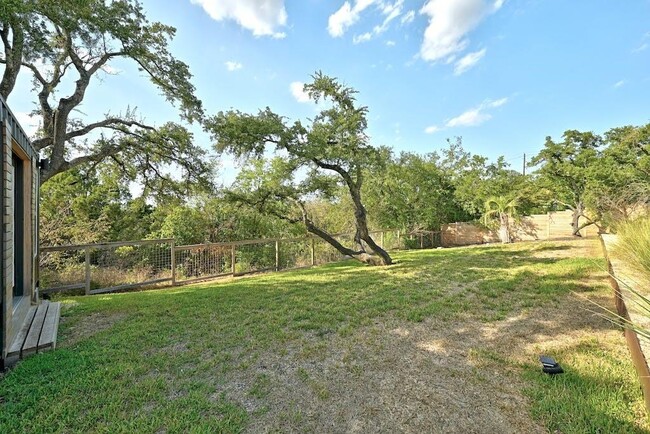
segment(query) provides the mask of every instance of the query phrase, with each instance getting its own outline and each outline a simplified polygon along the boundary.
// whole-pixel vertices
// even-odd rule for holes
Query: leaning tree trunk
[[[376,256],[376,258],[370,260],[380,265],[392,265],[392,259],[388,253],[374,241],[370,234],[368,229],[366,211],[361,201],[360,193],[360,189],[350,186],[350,191],[354,206],[355,206],[355,220],[357,231],[356,235],[361,240],[365,242],[368,247]],[[359,244],[363,247],[361,243]]]
[[[582,229],[579,222],[580,218],[584,215],[585,208],[583,203],[579,202],[573,210],[572,219],[572,235],[577,237],[581,237],[580,230]]]
[[[366,211],[361,202],[360,193],[356,184],[348,183],[351,195],[355,208],[355,222],[356,228],[355,237],[355,242],[358,246],[358,250],[354,250],[343,245],[330,234],[314,225],[312,221],[308,218],[303,207],[303,222],[309,232],[319,237],[329,244],[341,253],[349,256],[361,262],[371,265],[392,265],[392,258],[382,247],[378,246],[370,235],[367,224]],[[370,251],[370,253],[365,250],[364,242]]]
[[[326,163],[316,159],[311,160],[319,167],[337,172],[343,179],[348,188],[354,206],[355,222],[356,229],[355,236],[355,241],[360,248],[356,252],[344,247],[330,236],[328,239],[310,230],[308,224],[308,230],[322,238],[342,253],[349,255],[362,262],[373,265],[392,265],[392,259],[388,253],[373,240],[369,233],[365,208],[361,200],[362,174],[359,166],[355,170],[357,179],[353,179],[349,169],[346,169],[339,165]],[[366,250],[366,245],[370,251],[369,254]]]
[[[354,250],[343,245],[331,235],[325,231],[317,227],[310,221],[306,221],[306,227],[309,233],[311,233],[317,236],[329,244],[341,253],[369,265],[390,265],[392,261],[387,263],[379,256],[370,254],[362,250]]]

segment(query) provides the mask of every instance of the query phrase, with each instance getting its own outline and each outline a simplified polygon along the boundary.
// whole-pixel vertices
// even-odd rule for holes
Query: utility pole
[[[525,177],[526,173],[526,155],[524,152],[523,157],[523,168],[522,172]]]

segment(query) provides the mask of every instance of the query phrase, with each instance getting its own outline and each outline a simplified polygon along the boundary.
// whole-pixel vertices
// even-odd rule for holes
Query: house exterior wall
[[[38,243],[38,190],[39,186],[38,155],[32,147],[27,136],[22,129],[4,101],[0,98],[0,167],[2,167],[2,195],[0,195],[2,214],[0,219],[1,231],[0,243],[2,250],[0,272],[0,367],[4,365],[6,356],[13,339],[19,330],[29,309],[33,303],[37,302],[36,291]],[[13,289],[16,278],[14,271],[15,256],[14,239],[16,228],[14,218],[13,200],[16,194],[15,188],[16,182],[15,176],[16,172],[12,159],[14,153],[21,159],[23,171],[23,190],[24,224],[22,228],[24,236],[23,249],[23,297],[14,298]]]

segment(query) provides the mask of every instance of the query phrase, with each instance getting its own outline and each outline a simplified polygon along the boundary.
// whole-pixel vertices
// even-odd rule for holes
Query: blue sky
[[[521,167],[523,153],[536,154],[549,134],[557,139],[565,129],[588,130],[601,133],[614,126],[650,123],[650,1],[644,0],[298,0],[143,0],[149,18],[178,28],[171,46],[175,55],[190,65],[197,91],[209,113],[234,108],[249,112],[268,106],[291,119],[303,119],[315,114],[316,106],[303,100],[299,87],[316,69],[336,77],[359,91],[358,102],[369,107],[369,131],[374,145],[387,145],[399,151],[430,152],[446,146],[446,138],[462,136],[466,149],[493,158],[503,154],[515,168]],[[117,75],[107,75],[92,84],[81,113],[90,122],[107,112],[123,112],[127,106],[136,107],[147,121],[158,124],[179,118],[176,110],[167,106],[156,90],[130,63],[123,61],[111,65]],[[25,113],[32,109],[29,80],[24,76],[10,102],[15,112]],[[195,127],[197,141],[209,147],[210,138]],[[226,161],[223,174],[227,179],[233,173]]]

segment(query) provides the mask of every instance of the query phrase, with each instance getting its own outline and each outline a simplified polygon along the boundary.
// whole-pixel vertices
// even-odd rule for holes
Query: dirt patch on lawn
[[[545,431],[529,419],[525,410],[527,403],[519,392],[519,384],[492,369],[480,366],[473,353],[474,346],[448,326],[429,322],[416,325],[394,322],[390,324],[378,324],[348,338],[333,338],[320,358],[301,361],[300,356],[277,358],[265,367],[257,366],[258,372],[266,370],[273,379],[274,388],[265,400],[269,411],[253,421],[249,431],[330,432],[391,432],[474,433],[491,432],[512,433]]]
[[[502,321],[486,323],[468,315],[454,322],[432,320],[416,323],[384,318],[347,336],[337,334],[305,335],[301,341],[282,350],[256,356],[249,369],[235,374],[216,391],[215,399],[222,396],[239,403],[252,415],[248,432],[317,432],[510,433],[541,433],[547,431],[530,418],[530,404],[521,391],[525,387],[518,372],[522,363],[536,363],[539,354],[574,345],[593,335],[615,333],[608,322],[585,311],[586,300],[573,296],[565,296],[560,302],[549,307],[523,310]],[[570,247],[571,255],[592,256],[599,254],[592,240],[582,240]],[[612,301],[602,294],[589,294],[598,303],[608,306]],[[544,255],[563,254],[567,249],[540,249]]]
[[[82,341],[98,333],[108,329],[128,316],[123,313],[113,313],[109,314],[101,313],[94,313],[83,317],[71,324],[66,325],[68,318],[64,316],[61,317],[61,323],[60,327],[63,326],[62,338],[59,347],[68,347],[73,346]]]

